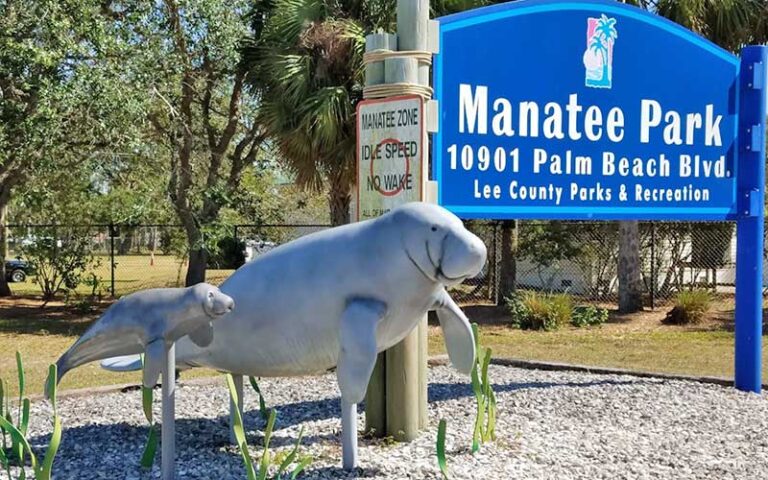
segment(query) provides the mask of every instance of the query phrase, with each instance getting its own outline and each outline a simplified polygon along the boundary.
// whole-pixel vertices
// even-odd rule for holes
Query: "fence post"
[[[116,268],[115,257],[115,241],[116,229],[114,223],[111,222],[109,226],[110,242],[110,287],[111,295],[114,299],[116,295],[115,288],[115,272]]]

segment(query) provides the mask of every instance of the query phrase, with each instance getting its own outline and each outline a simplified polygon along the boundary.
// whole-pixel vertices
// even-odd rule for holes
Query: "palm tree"
[[[261,0],[254,4],[254,21],[260,23],[253,30],[262,34],[248,40],[242,54],[248,67],[251,86],[259,92],[261,104],[258,120],[278,149],[283,165],[293,173],[298,184],[312,190],[327,189],[331,222],[335,225],[348,223],[351,188],[355,179],[355,108],[362,98],[363,68],[362,59],[366,34],[380,28],[394,32],[395,2],[390,0]],[[493,3],[487,0],[438,0],[432,3],[433,17]]]
[[[618,33],[615,27],[616,23],[616,19],[610,18],[603,14],[598,20],[593,43],[597,40],[599,44],[599,50],[603,57],[603,62],[602,83],[610,85],[610,79],[609,48],[618,37]],[[602,39],[602,43],[598,41]]]
[[[596,30],[596,33],[603,38],[606,43],[608,43],[618,38],[618,33],[615,27],[616,23],[617,23],[616,19],[610,18],[603,14],[602,14],[600,19],[598,19]]]
[[[248,43],[243,55],[250,70],[251,84],[260,94],[259,121],[279,151],[283,164],[293,173],[298,184],[313,191],[327,188],[331,222],[335,225],[349,223],[349,208],[355,169],[355,106],[362,98],[364,37],[365,27],[387,19],[375,13],[364,15],[358,2],[348,2],[344,5],[316,0],[276,0],[269,11],[261,41]],[[365,18],[349,18],[350,12]]]

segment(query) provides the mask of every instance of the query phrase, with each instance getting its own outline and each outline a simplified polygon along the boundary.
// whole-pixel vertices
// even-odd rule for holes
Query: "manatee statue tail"
[[[56,363],[57,371],[57,375],[56,382],[57,386],[66,372],[67,373],[72,367],[68,365],[67,352],[59,358]],[[45,398],[50,399],[50,386],[48,381],[45,382],[44,392]]]

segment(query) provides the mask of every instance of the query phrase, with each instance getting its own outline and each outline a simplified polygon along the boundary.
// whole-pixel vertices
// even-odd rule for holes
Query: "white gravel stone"
[[[259,383],[270,407],[276,407],[279,413],[271,446],[273,453],[290,450],[302,425],[305,429],[302,451],[315,457],[302,479],[441,479],[436,463],[435,446],[437,423],[442,417],[448,421],[447,447],[449,468],[454,479],[725,479],[768,478],[768,398],[715,385],[611,375],[527,370],[492,365],[489,374],[494,383],[498,402],[497,442],[484,445],[478,454],[469,453],[476,404],[467,380],[446,366],[429,369],[430,427],[415,441],[405,445],[379,439],[360,439],[360,469],[352,474],[341,470],[339,399],[334,375],[291,379],[264,379]],[[54,479],[159,479],[159,460],[150,473],[137,466],[147,433],[139,391],[60,399],[59,409],[64,425],[63,442],[54,466]],[[181,479],[240,479],[246,477],[237,450],[228,444],[228,396],[224,379],[207,385],[180,385],[177,392],[177,477]],[[264,423],[259,414],[256,394],[247,389],[245,418],[253,458],[259,459]],[[31,435],[34,446],[41,447],[48,443],[50,407],[42,401],[33,405]],[[159,404],[156,399],[156,414],[159,419]]]

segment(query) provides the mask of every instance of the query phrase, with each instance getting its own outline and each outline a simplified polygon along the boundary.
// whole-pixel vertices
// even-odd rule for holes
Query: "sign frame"
[[[690,209],[649,207],[649,211],[618,211],[614,208],[597,209],[593,206],[573,209],[557,206],[520,208],[507,206],[466,208],[461,205],[446,205],[443,193],[446,186],[443,181],[444,127],[437,133],[432,144],[433,174],[438,190],[438,203],[463,218],[568,220],[677,220],[684,221],[721,220],[737,221],[737,237],[734,386],[740,390],[760,393],[762,386],[761,376],[764,224],[765,218],[766,142],[766,117],[768,113],[768,46],[750,46],[743,48],[739,58],[683,27],[652,13],[630,6],[607,0],[521,0],[514,2],[477,9],[437,19],[440,25],[439,39],[442,49],[435,59],[433,78],[436,99],[444,113],[446,107],[444,77],[445,52],[450,46],[444,39],[446,28],[456,29],[491,22],[513,15],[524,15],[535,12],[578,11],[616,13],[642,20],[654,34],[662,30],[680,37],[685,42],[699,47],[732,63],[737,70],[728,93],[734,95],[735,112],[728,110],[735,124],[733,131],[728,132],[733,157],[731,179],[733,194],[727,211],[707,211],[703,209]],[[476,58],[471,53],[459,51],[467,58]],[[636,57],[629,61],[643,62]],[[441,126],[447,123],[441,118]]]
[[[364,186],[361,180],[361,160],[360,156],[361,148],[360,121],[360,111],[367,106],[398,102],[406,100],[419,100],[419,143],[418,147],[420,155],[418,159],[409,159],[410,164],[414,164],[415,168],[408,168],[408,170],[419,172],[419,177],[417,181],[417,200],[423,201],[425,193],[425,183],[427,179],[427,172],[426,170],[428,150],[428,142],[425,134],[426,130],[424,123],[426,119],[425,108],[426,110],[426,103],[421,95],[413,94],[376,99],[364,100],[358,103],[356,110],[356,154],[355,158],[356,162],[356,178],[357,180],[355,221],[361,221],[361,190]],[[383,140],[380,144],[392,139],[388,138]],[[407,203],[408,199],[400,203]]]

